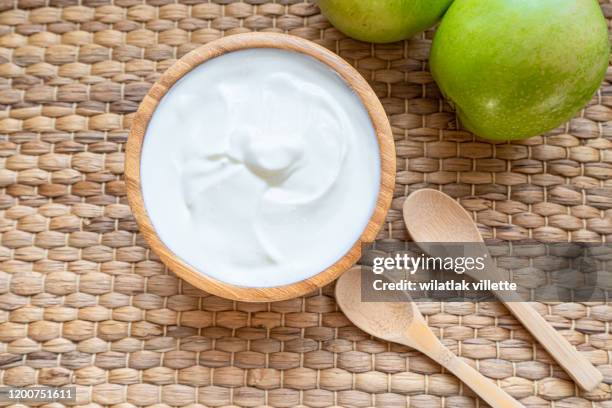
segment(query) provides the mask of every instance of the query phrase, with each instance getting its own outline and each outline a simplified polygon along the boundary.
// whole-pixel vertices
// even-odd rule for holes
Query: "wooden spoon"
[[[462,206],[449,196],[436,190],[428,189],[423,189],[414,192],[406,200],[403,207],[403,214],[406,226],[411,236],[416,243],[432,243],[436,242],[451,243],[480,243],[483,245],[478,249],[480,256],[487,253],[486,272],[487,277],[494,280],[503,276],[502,272],[494,265],[480,233],[470,215]],[[538,313],[527,302],[515,301],[510,301],[507,295],[501,292],[493,292],[563,368],[579,386],[588,391],[594,390],[603,379],[602,374]],[[434,257],[435,246],[421,248]],[[474,274],[469,274],[475,278]]]
[[[336,284],[336,300],[345,315],[360,329],[374,336],[384,340],[405,345],[420,351],[454,374],[490,405],[495,408],[524,408],[521,404],[492,382],[460,359],[441,343],[425,322],[424,318],[416,306],[406,294],[396,302],[361,302],[361,267],[354,267],[341,276]]]

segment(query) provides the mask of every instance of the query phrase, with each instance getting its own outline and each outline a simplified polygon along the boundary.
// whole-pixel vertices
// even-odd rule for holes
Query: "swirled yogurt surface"
[[[158,236],[169,249],[201,273],[225,282],[246,287],[269,287],[293,283],[315,275],[335,263],[350,249],[364,230],[375,207],[380,181],[380,158],[375,132],[366,110],[357,96],[335,72],[319,61],[297,52],[273,49],[250,49],[228,53],[205,62],[180,79],[161,100],[147,128],[141,158],[141,187],[146,209]]]

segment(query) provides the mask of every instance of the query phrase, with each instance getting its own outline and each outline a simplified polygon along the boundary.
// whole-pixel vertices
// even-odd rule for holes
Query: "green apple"
[[[434,25],[444,13],[453,0],[318,0],[318,4],[322,12],[335,27],[347,35],[356,39],[369,42],[384,43],[402,40],[410,37]]]
[[[524,139],[554,129],[575,115],[594,95],[606,73],[610,56],[610,45],[606,22],[596,0],[456,0],[447,12],[434,38],[430,58],[431,71],[441,90],[455,108],[463,126],[477,135],[494,140]]]

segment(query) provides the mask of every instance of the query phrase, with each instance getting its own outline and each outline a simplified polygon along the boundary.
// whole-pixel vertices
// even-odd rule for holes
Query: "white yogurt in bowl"
[[[268,47],[247,47],[210,58],[182,75],[161,97],[146,125],[139,152],[140,201],[157,240],[183,264],[204,278],[243,288],[273,288],[305,281],[332,267],[355,248],[364,232],[372,228],[372,220],[380,204],[382,173],[380,136],[362,99],[339,73],[321,60],[293,49]],[[289,36],[267,34],[272,38]]]

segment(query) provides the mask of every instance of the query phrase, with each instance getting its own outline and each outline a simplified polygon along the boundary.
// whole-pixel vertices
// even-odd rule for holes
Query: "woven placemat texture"
[[[612,73],[587,108],[566,125],[544,136],[517,143],[490,144],[458,129],[455,116],[444,102],[426,67],[433,31],[406,42],[376,46],[347,39],[329,24],[314,4],[293,0],[276,1],[190,0],[0,0],[0,383],[8,386],[76,384],[79,406],[242,406],[471,407],[484,405],[455,378],[417,352],[373,339],[351,325],[335,305],[332,285],[303,298],[270,304],[249,304],[229,301],[198,291],[166,270],[144,243],[127,204],[123,170],[125,145],[132,116],[149,87],[175,60],[201,44],[225,35],[256,30],[286,32],[318,42],[341,55],[367,78],[383,102],[395,134],[398,162],[396,196],[380,238],[408,239],[399,213],[405,194],[423,187],[439,188],[457,198],[472,212],[486,236],[510,240],[528,237],[549,240],[609,241],[612,230]],[[605,383],[591,393],[581,391],[503,307],[493,303],[422,304],[429,324],[449,347],[529,407],[611,407],[612,358],[611,305],[604,303],[535,305],[605,375]],[[612,3],[601,2],[606,16],[612,18]]]

